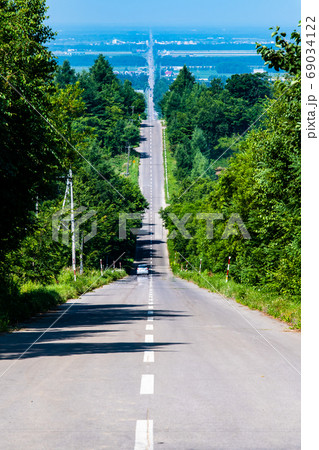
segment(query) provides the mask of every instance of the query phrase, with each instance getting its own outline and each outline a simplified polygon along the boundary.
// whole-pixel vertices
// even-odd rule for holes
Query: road
[[[300,335],[278,321],[173,276],[168,267],[166,236],[157,210],[164,205],[163,173],[160,122],[154,119],[151,89],[149,119],[142,126],[140,185],[150,205],[143,219],[143,235],[138,237],[137,261],[148,261],[152,268],[150,276],[129,276],[110,285],[98,289],[60,307],[58,311],[39,317],[18,332],[0,335],[1,358],[0,363],[0,449],[83,449],[138,450],[167,449],[171,450],[250,449],[300,449]]]

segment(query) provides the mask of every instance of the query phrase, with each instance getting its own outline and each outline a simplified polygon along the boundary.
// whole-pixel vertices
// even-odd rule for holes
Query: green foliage
[[[135,92],[130,81],[126,80],[121,84],[114,74],[110,64],[101,54],[87,73],[84,70],[78,79],[79,84],[83,91],[82,95],[85,102],[87,114],[87,125],[94,128],[94,131],[100,144],[111,156],[126,151],[127,142],[136,147],[139,143],[139,128],[140,120],[143,116],[146,106],[143,94]]]
[[[156,79],[156,80],[154,88],[153,100],[154,100],[155,109],[161,117],[162,114],[161,103],[161,101],[164,95],[168,90],[170,85],[170,81],[165,78]]]
[[[263,88],[263,94],[268,96],[260,106],[260,99],[246,97],[251,94],[247,87],[252,77],[234,76],[223,89],[220,83],[214,83],[209,95],[209,89],[201,92],[198,100],[207,106],[194,115],[196,126],[202,130],[209,146],[208,127],[213,121],[218,139],[210,154],[218,158],[228,151],[233,153],[217,180],[200,178],[194,185],[188,178],[182,182],[179,190],[171,200],[171,204],[162,214],[170,234],[178,229],[168,214],[173,213],[180,219],[186,214],[192,214],[185,227],[190,233],[193,239],[184,239],[180,233],[168,243],[170,254],[179,253],[197,268],[202,257],[202,269],[213,274],[226,273],[228,256],[231,255],[231,278],[245,287],[245,291],[238,294],[238,298],[245,301],[251,286],[262,291],[265,296],[265,304],[259,308],[290,322],[295,314],[299,324],[300,276],[300,87],[298,72],[300,49],[300,38],[294,34],[294,43],[289,43],[289,52],[283,37],[277,40],[282,68],[289,68],[291,74],[286,81],[277,81],[270,97],[267,82]],[[208,107],[212,101],[217,107],[220,101],[220,116],[222,112],[222,104],[227,111],[230,90],[234,96],[233,117],[239,117],[236,108],[241,104],[244,115],[244,105],[252,104],[249,115],[257,107],[267,108],[259,127],[250,130],[239,142],[237,136],[228,134],[230,130],[234,131],[231,121],[220,121],[225,130],[222,136],[217,134],[216,109]],[[197,213],[220,213],[224,219],[215,220],[213,226],[213,239],[208,239],[206,220],[195,219]],[[227,227],[235,232],[227,236],[225,232],[228,221],[234,214],[241,218],[250,235],[250,239],[245,239],[237,226]],[[275,52],[264,52],[266,63],[277,64],[278,56]],[[171,119],[177,113],[172,109],[167,119],[168,125],[175,126]],[[200,153],[195,154],[192,167],[200,165]],[[260,299],[247,302],[251,307],[260,307]],[[255,80],[257,87],[264,79],[258,76]],[[187,164],[177,159],[177,173],[179,164]],[[184,134],[183,149],[187,148]],[[181,149],[177,143],[176,155]],[[179,256],[179,264],[183,263],[183,258]],[[229,109],[227,118],[232,117]]]
[[[209,162],[207,158],[197,149],[194,155],[193,163],[192,164],[191,179],[196,180],[200,177],[207,177],[209,174],[208,167],[209,169]]]
[[[13,1],[5,0],[0,3],[0,112],[1,151],[0,155],[1,197],[1,216],[0,231],[1,241],[0,260],[8,250],[17,247],[32,219],[30,212],[34,207],[36,196],[47,195],[51,181],[63,164],[65,147],[43,119],[30,105],[28,101],[46,118],[50,119],[53,109],[49,98],[55,88],[51,83],[56,65],[55,60],[44,45],[54,34],[48,26],[43,25],[46,9],[44,0],[32,0],[26,3],[22,0]]]
[[[221,294],[228,298],[232,298],[238,302],[249,307],[249,308],[258,310],[288,323],[292,328],[297,330],[301,328],[301,306],[299,302],[292,301],[281,296],[276,295],[276,293],[263,289],[257,288],[230,280],[226,284],[225,279],[225,274],[213,274],[206,270],[201,273],[191,270],[185,271],[185,263],[183,264],[184,270],[180,270],[181,265],[173,263],[172,267],[174,274],[182,278],[195,283],[200,286],[213,292]]]
[[[74,84],[76,81],[76,77],[75,70],[71,68],[70,62],[67,60],[65,60],[62,65],[63,66],[58,66],[56,71],[55,80],[58,84],[60,87],[64,88],[69,84]]]
[[[72,270],[63,270],[58,278],[58,283],[48,285],[44,286],[35,282],[29,281],[22,285],[20,292],[17,291],[8,293],[8,289],[5,296],[0,295],[0,331],[6,331],[15,326],[20,322],[29,318],[39,313],[55,308],[69,299],[74,299],[87,292],[118,279],[123,278],[127,273],[123,270],[112,270],[103,271],[103,277],[98,270],[92,270],[78,276],[74,283]]]
[[[226,84],[226,88],[230,93],[234,97],[243,99],[247,101],[249,106],[253,106],[257,102],[266,97],[271,97],[271,87],[266,74],[256,73],[258,74],[236,74],[227,79]]]
[[[200,128],[196,127],[193,133],[191,141],[191,152],[193,157],[197,153],[195,152],[200,152],[204,157],[209,158],[209,151],[205,137],[203,132]]]
[[[275,39],[277,50],[257,43],[256,45],[257,51],[262,57],[269,68],[273,68],[278,71],[283,70],[294,76],[300,76],[301,72],[301,38],[300,33],[295,30],[291,33],[290,42],[286,38],[286,33],[284,32],[279,33],[280,27],[277,26],[271,36],[276,37]]]
[[[85,243],[83,253],[84,265],[87,270],[97,268],[101,257],[111,262],[125,252],[122,264],[128,266],[135,248],[135,239],[132,235],[126,240],[120,240],[118,230],[119,214],[123,212],[131,213],[144,211],[147,203],[136,184],[113,169],[112,156],[125,155],[127,142],[132,146],[139,144],[139,126],[145,110],[144,95],[135,92],[129,80],[122,83],[117,79],[109,62],[100,54],[90,70],[77,76],[67,61],[59,68],[45,45],[55,34],[44,24],[46,7],[44,0],[14,1],[7,0],[0,3],[0,74],[0,108],[1,112],[0,129],[2,140],[0,158],[2,220],[0,226],[0,327],[23,319],[36,312],[44,310],[66,299],[70,294],[77,295],[86,288],[90,280],[82,276],[73,287],[68,281],[63,289],[59,279],[62,270],[71,264],[71,248],[52,240],[52,216],[62,208],[65,187],[66,175],[72,166],[75,209],[81,207],[95,211],[94,219],[97,223],[97,236]],[[83,223],[81,230],[86,234],[92,230],[90,221]],[[64,214],[70,213],[66,207]]]
[[[134,72],[129,74],[125,73],[121,73],[117,74],[117,77],[123,84],[126,79],[132,83],[132,87],[136,90],[141,90],[145,92],[148,88],[148,75],[145,73],[136,73]]]
[[[182,69],[180,71],[177,77],[168,90],[173,91],[181,96],[186,92],[184,91],[190,91],[192,88],[195,82],[195,78],[191,73],[188,68],[184,65]]]
[[[272,96],[272,87],[266,76],[262,74],[253,74],[234,75],[228,79],[225,86],[219,77],[211,81],[209,86],[195,82],[194,78],[185,65],[176,79],[170,86],[160,103],[167,123],[167,133],[173,153],[178,150],[176,176],[180,180],[186,177],[194,178],[200,159],[202,165],[207,166],[207,162],[197,154],[196,169],[192,172],[197,147],[209,162],[213,159],[219,158],[224,151],[223,139],[230,139],[235,135],[241,134],[246,131],[250,124],[259,117],[264,107],[265,98]],[[228,158],[236,148],[232,148],[226,155]],[[231,149],[231,144],[228,140],[227,144]],[[188,149],[191,140],[190,153]],[[181,154],[181,144],[184,149]],[[210,176],[215,176],[211,171]]]

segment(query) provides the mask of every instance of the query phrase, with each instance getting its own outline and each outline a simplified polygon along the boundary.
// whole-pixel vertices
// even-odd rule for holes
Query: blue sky
[[[51,24],[87,24],[139,26],[191,26],[234,27],[245,26],[268,27],[278,25],[282,28],[286,26],[296,28],[300,18],[300,0],[185,0],[51,0],[47,0]]]

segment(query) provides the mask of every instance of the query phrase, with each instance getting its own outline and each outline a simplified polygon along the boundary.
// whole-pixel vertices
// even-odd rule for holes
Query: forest
[[[138,146],[140,121],[146,116],[144,95],[136,92],[129,81],[120,81],[115,75],[109,63],[101,54],[89,70],[77,75],[66,60],[61,67],[46,46],[54,37],[54,32],[44,23],[46,16],[45,0],[34,0],[28,7],[23,0],[1,2],[0,27],[0,84],[1,182],[0,265],[0,328],[4,329],[33,314],[84,292],[100,278],[97,284],[121,276],[126,272],[106,271],[102,278],[98,277],[101,258],[104,266],[121,256],[122,269],[129,266],[135,251],[135,239],[120,241],[118,235],[118,212],[142,212],[147,204],[135,180],[122,174],[124,169],[117,163],[127,159],[127,146]],[[74,207],[93,211],[97,227],[97,235],[86,243],[83,250],[84,274],[73,283],[73,273],[68,268],[72,264],[70,247],[52,239],[52,219],[62,208],[67,178],[70,168],[73,174]],[[91,223],[84,223],[84,232],[90,232]],[[70,214],[70,205],[63,213]]]
[[[164,95],[160,103],[167,127],[166,133],[171,155],[176,163],[174,175],[180,187],[178,192],[173,192],[169,205],[162,213],[166,226],[171,234],[178,229],[172,217],[182,218],[190,214],[185,226],[192,238],[186,240],[179,232],[175,239],[168,239],[170,255],[173,270],[179,270],[187,264],[190,270],[197,272],[201,262],[201,270],[213,279],[219,274],[225,276],[228,259],[231,255],[231,278],[243,286],[251,286],[263,292],[269,291],[284,302],[294,302],[298,306],[300,299],[300,167],[301,153],[300,130],[300,34],[294,30],[290,39],[277,27],[273,32],[276,42],[276,49],[258,45],[257,50],[269,67],[286,72],[285,78],[270,83],[264,74],[239,74],[231,76],[224,85],[219,79],[213,80],[209,86],[197,83],[186,65]],[[212,219],[201,220],[196,218],[197,214],[213,214]],[[207,238],[207,221],[213,228],[213,237]],[[242,233],[242,223],[249,232],[248,240]]]

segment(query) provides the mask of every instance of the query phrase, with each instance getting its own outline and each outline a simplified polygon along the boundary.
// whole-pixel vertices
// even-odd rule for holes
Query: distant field
[[[66,51],[55,51],[55,55],[59,57],[71,57],[89,55],[97,55],[97,56],[101,54],[103,55],[113,57],[111,56],[126,55],[132,55],[132,52],[128,51],[93,51],[89,50],[91,51],[70,52]]]
[[[197,50],[184,50],[174,51],[176,50],[170,51],[164,50],[158,53],[158,55],[163,56],[169,56],[176,57],[180,56],[185,57],[183,56],[198,57],[211,57],[215,56],[220,57],[241,57],[246,56],[250,57],[255,56],[261,57],[256,53],[256,50],[209,50],[205,51],[201,50],[195,51]]]
[[[188,66],[190,70],[193,74],[197,80],[205,80],[209,81],[211,78],[216,77],[223,77],[228,78],[232,76],[234,72],[218,72],[214,69],[210,67],[211,68],[196,67]],[[162,65],[162,78],[166,78],[164,74],[166,70],[174,72],[172,77],[174,80],[177,76],[179,72],[180,68],[164,67]],[[251,68],[248,68],[247,72],[252,72],[254,68],[250,67]]]
[[[113,67],[135,67],[135,71],[137,67],[147,67],[147,61],[143,56],[131,54],[120,54],[116,55],[112,54],[113,55],[105,55]],[[93,65],[98,56],[101,52],[92,53],[91,51],[86,54],[76,54],[60,55],[56,54],[59,64],[62,64],[64,60],[68,59],[72,67],[89,67]]]
[[[125,66],[112,66],[115,72],[118,72],[123,73],[127,71],[132,72],[137,72],[138,69],[147,69],[147,67]],[[88,66],[73,66],[71,63],[73,70],[74,68],[76,72],[80,72],[83,70],[89,71],[87,70],[89,70],[91,66],[87,65]]]

